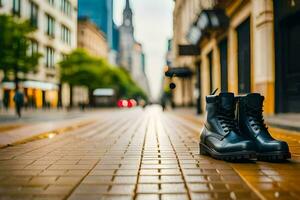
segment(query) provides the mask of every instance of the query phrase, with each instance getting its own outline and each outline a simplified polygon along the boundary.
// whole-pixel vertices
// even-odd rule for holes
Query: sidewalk
[[[300,171],[300,133],[270,127],[271,132],[276,138],[288,141],[292,155],[292,160],[282,163],[273,163],[254,161],[242,163],[231,163],[213,159],[207,156],[199,155],[199,133],[202,126],[201,118],[187,112],[162,112],[158,106],[152,106],[145,109],[118,110],[115,112],[95,113],[95,122],[82,127],[71,130],[66,134],[59,134],[52,138],[28,141],[24,143],[0,149],[0,199],[38,199],[79,200],[109,199],[142,200],[197,200],[218,199],[222,200],[275,199],[300,199],[300,192],[298,187]]]
[[[101,110],[97,110],[91,111],[92,110],[83,112],[78,110],[74,110],[69,112],[62,110],[37,110],[25,111],[23,117],[20,119],[17,118],[13,112],[6,112],[0,114],[0,147],[4,147],[6,146],[24,142],[30,140],[35,137],[46,137],[50,134],[53,135],[80,127],[85,126],[95,121],[99,114],[107,113],[108,109],[99,111]]]
[[[300,114],[298,113],[291,113],[287,114],[279,114],[271,116],[265,116],[265,120],[267,124],[269,126],[283,129],[293,131],[300,132]],[[191,118],[192,116],[192,119],[200,121],[203,121],[204,117],[204,114],[198,115],[196,115],[196,111],[195,108],[176,108],[178,109],[170,110],[168,111],[183,115],[188,118]]]
[[[296,114],[280,114],[272,116],[267,117],[266,120],[266,121],[270,126],[284,129],[298,131],[300,132],[300,114],[298,113]]]

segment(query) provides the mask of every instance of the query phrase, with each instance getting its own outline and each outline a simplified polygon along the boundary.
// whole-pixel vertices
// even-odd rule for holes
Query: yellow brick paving
[[[300,134],[299,132],[270,127],[269,130],[273,136],[277,139],[286,141],[289,145],[292,155],[292,159],[286,162],[282,163],[277,163],[257,162],[237,164],[230,164],[235,170],[248,185],[261,199],[284,199],[288,200],[293,199],[300,199],[300,188],[298,184],[300,183]],[[194,124],[196,129],[201,127],[201,123],[202,119],[194,117],[190,115],[185,114],[183,115],[176,115],[179,116],[181,121],[182,120],[186,122],[184,123],[191,122]],[[195,138],[198,138],[197,133],[195,133]]]
[[[199,155],[198,140],[201,123],[196,117],[177,114],[162,113],[160,109],[154,106],[143,110],[139,109],[116,112],[110,114],[100,115],[96,122],[56,136],[51,139],[42,139],[6,148],[0,149],[0,199],[68,199],[72,200],[81,199],[85,200],[94,199],[132,199],[153,200],[176,199],[180,200],[203,199],[268,199],[277,198],[296,199],[300,197],[297,188],[298,171],[299,136],[276,132],[276,136],[288,141],[293,152],[293,161],[284,164],[254,163],[233,164],[212,159],[208,157]]]

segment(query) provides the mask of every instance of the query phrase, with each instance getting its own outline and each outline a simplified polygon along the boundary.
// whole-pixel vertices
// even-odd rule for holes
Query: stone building
[[[131,75],[134,81],[148,94],[150,93],[149,88],[148,81],[145,72],[145,57],[142,46],[141,44],[135,41],[134,34],[133,18],[133,14],[132,10],[130,6],[130,1],[126,0],[126,4],[125,8],[123,12],[123,22],[119,29],[120,36],[119,57],[119,62],[120,66],[125,68]]]
[[[113,5],[114,1],[112,0],[78,0],[78,14],[79,18],[89,18],[89,20],[97,26],[99,30],[100,30],[104,33],[106,40],[108,44],[109,52],[109,59],[108,59],[111,64],[116,65],[118,62],[118,55],[119,37],[119,33],[118,28],[114,22],[113,19],[114,7]]]
[[[180,88],[188,88],[184,91],[199,90],[198,103],[203,111],[205,104],[205,96],[211,93],[214,89],[218,88],[223,91],[229,91],[238,94],[253,92],[262,93],[265,97],[265,113],[269,114],[285,112],[300,112],[300,67],[297,58],[297,54],[300,50],[300,26],[299,22],[300,10],[300,2],[293,0],[285,1],[263,0],[230,0],[226,1],[218,0],[193,0],[189,1],[177,0],[175,4],[174,17],[174,37],[173,50],[174,56],[173,65],[177,67],[186,66],[194,73],[189,77],[190,83],[183,84],[175,78],[178,86],[174,92],[176,103],[189,102],[197,103],[197,97],[190,95],[182,95]]]
[[[132,61],[133,53],[135,42],[134,35],[133,18],[133,14],[130,5],[130,1],[126,0],[126,4],[125,8],[123,12],[123,22],[119,29],[120,33],[120,48],[119,46],[120,53],[119,51],[120,58],[119,63],[120,61],[120,65],[130,72],[132,71]]]
[[[142,44],[135,42],[133,49],[132,62],[132,68],[131,75],[132,77],[140,87],[144,90],[146,94],[150,94],[150,90],[147,77],[145,71],[145,56],[143,51]]]
[[[97,28],[97,26],[91,22],[88,18],[79,18],[78,21],[78,48],[80,48],[85,49],[89,54],[94,56],[97,57],[106,58],[104,59],[108,60],[109,53],[109,49],[107,41],[103,32]]]
[[[23,19],[29,19],[32,25],[38,29],[31,36],[32,41],[31,45],[32,51],[39,51],[44,56],[40,60],[37,73],[31,73],[26,76],[21,84],[23,86],[26,98],[32,106],[39,108],[49,104],[52,107],[56,107],[59,99],[59,70],[57,63],[60,61],[77,46],[77,0],[58,0],[54,1],[28,0],[1,0],[0,10],[0,14],[10,14]],[[13,106],[12,96],[13,98],[14,83],[10,82],[2,83],[3,95],[11,99],[11,106]]]

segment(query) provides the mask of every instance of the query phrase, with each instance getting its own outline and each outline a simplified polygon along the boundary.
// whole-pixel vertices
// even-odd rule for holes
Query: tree
[[[70,87],[70,105],[72,108],[72,90],[73,86],[84,86],[88,87],[89,91],[89,96],[90,104],[92,104],[93,95],[93,91],[98,88],[113,88],[116,92],[118,98],[134,98],[136,99],[141,98],[148,99],[144,92],[140,89],[132,79],[127,71],[122,68],[118,67],[114,67],[109,64],[106,60],[99,58],[93,57],[81,49],[77,49],[68,55],[66,59],[59,64],[60,66],[61,82],[69,83]]]
[[[112,72],[111,85],[112,83],[111,87],[113,87],[117,90],[119,99],[120,98],[132,98],[137,99],[142,98],[146,100],[148,98],[144,91],[135,83],[130,75],[124,68],[116,67],[114,68],[112,68],[113,74]]]
[[[102,87],[108,84],[109,79],[108,79],[106,74],[109,73],[109,69],[108,65],[105,60],[98,58],[93,57],[88,54],[82,49],[77,49],[68,55],[66,59],[59,63],[60,67],[61,82],[70,84],[70,106],[72,107],[73,102],[72,101],[73,97],[72,92],[73,86],[84,86],[88,87],[89,91],[90,100],[91,102],[92,91],[98,87]]]
[[[29,35],[35,31],[28,21],[23,21],[7,15],[0,15],[0,53],[1,57],[0,62],[0,70],[3,70],[5,76],[4,80],[7,79],[7,74],[11,72],[14,74],[14,79],[16,91],[19,86],[19,79],[18,75],[20,71],[25,74],[31,71],[35,71],[38,64],[39,59],[42,55],[37,52],[30,52],[29,50],[31,41]]]

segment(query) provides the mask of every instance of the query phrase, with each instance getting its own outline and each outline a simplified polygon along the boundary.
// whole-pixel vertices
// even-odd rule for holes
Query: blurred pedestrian
[[[16,110],[16,114],[17,114],[20,119],[21,117],[21,110],[23,106],[24,102],[24,96],[22,92],[18,89],[17,89],[15,94],[14,97],[15,106]]]
[[[9,105],[9,91],[5,90],[4,92],[3,103],[5,109],[7,112]]]
[[[161,99],[161,105],[164,112],[166,109],[167,100],[166,93],[164,93]]]

